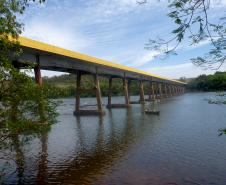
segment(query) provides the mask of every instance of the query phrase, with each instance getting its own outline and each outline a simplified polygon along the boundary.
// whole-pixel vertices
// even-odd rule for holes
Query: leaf
[[[177,18],[175,21],[176,24],[181,24],[181,19]]]

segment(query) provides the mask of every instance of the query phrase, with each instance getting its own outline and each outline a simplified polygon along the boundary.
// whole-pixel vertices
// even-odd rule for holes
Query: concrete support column
[[[167,85],[166,82],[164,86],[165,88],[165,96],[167,99],[168,96]]]
[[[106,107],[110,109],[113,108],[128,108],[130,105],[129,91],[128,88],[128,80],[124,77],[123,79],[122,77],[123,88],[125,99],[125,103],[116,104],[112,103],[111,96],[112,98],[112,86],[113,78],[109,78],[109,85],[108,100],[108,105]]]
[[[139,83],[140,87],[140,103],[144,103],[145,102],[145,98],[144,91],[143,81],[142,80],[139,82],[140,84]]]
[[[36,55],[36,66],[34,67],[35,81],[35,82],[41,87],[43,83],[41,73],[40,63],[40,59],[39,55]],[[36,102],[38,103],[38,113],[41,120],[45,120],[46,118],[44,111],[44,108],[42,102],[38,101],[40,102]]]
[[[81,82],[81,72],[78,71],[77,73],[76,88],[76,99],[75,112],[77,112],[77,114],[80,110],[80,96]]]
[[[94,76],[95,91],[96,95],[97,103],[98,111],[101,112],[103,111],[102,100],[101,96],[101,92],[99,82],[98,75],[97,72]]]
[[[111,99],[112,95],[112,79],[110,76],[109,80],[109,84],[108,95],[108,107],[110,107],[112,103]]]
[[[130,80],[128,80],[128,86],[127,84],[128,88],[128,98],[130,103],[130,94],[131,96],[130,92],[131,94],[130,88],[132,81]]]
[[[155,100],[156,98],[156,93],[157,95],[155,88],[155,84],[154,86],[153,81],[151,85],[152,95],[152,100]]]
[[[101,92],[99,82],[98,74],[97,73],[92,75],[94,80],[94,87],[90,89],[86,89],[82,88],[81,84],[82,74],[79,70],[77,73],[76,90],[76,99],[74,115],[78,116],[81,115],[103,115],[105,112],[104,113],[102,103]],[[80,101],[81,93],[83,93],[84,92],[94,92],[96,96],[97,104],[97,110],[89,109],[85,109],[81,110]]]
[[[41,73],[40,64],[40,59],[38,54],[36,57],[36,62],[37,64],[34,68],[35,79],[36,83],[40,85],[41,86],[43,82],[42,81]]]
[[[173,92],[173,96],[177,95],[176,94],[175,87],[176,86],[172,85]]]
[[[159,95],[159,99],[163,98],[162,97],[162,92],[161,83],[158,84]]]
[[[124,76],[123,81],[123,87],[124,91],[125,101],[126,106],[129,106],[130,104],[129,100],[128,87],[128,82],[126,78]]]
[[[152,82],[150,80],[149,84],[148,93],[148,100],[150,101],[152,98]]]
[[[169,96],[172,97],[172,91],[170,83],[168,86],[169,92]]]

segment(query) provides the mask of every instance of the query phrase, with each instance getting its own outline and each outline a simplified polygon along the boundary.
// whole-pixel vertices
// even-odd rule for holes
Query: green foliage
[[[2,78],[2,86],[5,91],[1,93],[1,109],[0,109],[2,117],[1,122],[9,120],[15,122],[21,120],[40,121],[42,122],[48,119],[52,123],[52,118],[48,114],[51,109],[52,105],[47,98],[47,94],[45,90],[41,87],[34,83],[34,81],[24,73],[20,72],[16,69],[12,69],[9,74],[11,78],[6,81]],[[43,110],[47,116],[45,119],[43,115],[41,115],[39,110],[40,106],[41,103]]]
[[[175,24],[176,28],[171,31],[173,37],[167,40],[159,38],[154,39],[150,39],[145,48],[152,50],[156,50],[166,56],[170,54],[176,54],[176,49],[186,37],[191,45],[195,45],[205,41],[211,42],[212,48],[205,56],[191,59],[194,64],[198,66],[206,67],[212,69],[219,69],[223,64],[226,60],[226,30],[225,23],[226,17],[221,17],[218,21],[214,22],[210,22],[209,17],[208,19],[211,2],[210,0],[175,0],[171,1],[169,5],[170,13],[167,14],[172,20]]]
[[[226,72],[217,72],[213,75],[201,75],[198,77],[192,80],[188,83],[187,88],[193,91],[218,91],[217,95],[216,96],[206,100],[211,104],[222,105],[226,105],[226,98],[225,100],[226,94],[225,95],[226,87]],[[226,129],[220,129],[219,132],[220,137],[221,135],[226,134]]]
[[[201,75],[198,77],[190,81],[187,86],[190,90],[207,91],[225,91],[226,89],[226,72],[217,72],[213,75]],[[222,99],[221,101],[223,101]]]
[[[43,88],[46,89],[46,93],[47,93],[49,98],[56,98],[71,97],[75,97],[76,93],[76,75],[71,74],[67,74],[65,75],[50,77],[51,78],[46,77],[43,79],[44,83],[44,84]],[[113,80],[112,89],[112,94],[115,96],[119,95],[123,95],[122,86],[122,80],[120,79],[115,79]],[[83,76],[82,77],[82,87],[85,89],[89,89],[93,88],[94,84],[92,75],[85,75]],[[108,79],[103,77],[99,77],[100,82],[100,86],[102,93],[103,97],[108,95],[108,88],[109,84],[108,83]],[[131,95],[135,95],[139,94],[138,82],[134,81],[133,80],[130,84],[130,93]],[[81,94],[82,97],[91,97],[95,96],[95,94],[90,92],[86,92]],[[149,84],[145,84],[144,88],[147,90]]]
[[[24,25],[17,21],[17,16],[25,11],[25,8],[30,5],[31,2],[36,2],[33,0],[1,0],[0,3],[0,148],[1,152],[6,151],[3,149],[7,149],[13,153],[16,153],[15,159],[19,170],[23,161],[21,153],[19,149],[22,144],[28,141],[32,138],[40,135],[40,134],[49,130],[52,123],[56,121],[57,114],[56,109],[57,103],[54,101],[49,99],[48,88],[46,87],[41,87],[34,82],[34,80],[25,73],[20,71],[16,62],[11,60],[15,55],[19,55],[21,51],[19,44],[17,41],[18,36],[22,31]],[[3,155],[3,160],[13,160],[7,155]],[[0,180],[2,174],[0,168]],[[43,0],[39,0],[38,2],[43,2]]]
[[[219,132],[219,136],[226,135],[226,129],[220,129]]]

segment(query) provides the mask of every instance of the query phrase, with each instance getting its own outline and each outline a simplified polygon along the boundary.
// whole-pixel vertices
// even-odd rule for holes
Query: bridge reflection
[[[70,155],[71,159],[66,159],[59,161],[52,161],[51,157],[48,153],[48,136],[44,134],[41,138],[42,146],[42,150],[39,161],[37,178],[35,183],[41,184],[58,183],[83,184],[90,183],[94,179],[104,174],[114,166],[119,163],[122,156],[125,157],[127,152],[144,136],[145,130],[148,122],[144,123],[145,115],[137,116],[137,114],[144,114],[142,106],[140,106],[128,109],[109,110],[106,117],[94,117],[92,122],[88,123],[97,127],[90,137],[89,130],[82,123],[83,117],[76,117],[76,125],[77,135],[79,142],[79,150],[75,150],[76,152]],[[56,164],[58,165],[53,168],[49,167],[47,158],[48,159]],[[88,133],[89,137],[86,137]],[[120,113],[120,119],[119,116],[119,111]]]

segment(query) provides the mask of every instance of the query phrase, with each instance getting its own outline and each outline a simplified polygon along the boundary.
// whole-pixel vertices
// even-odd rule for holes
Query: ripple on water
[[[60,115],[57,124],[53,125],[49,133],[34,140],[27,145],[21,146],[21,150],[24,157],[24,172],[8,175],[3,179],[5,184],[98,184],[120,184],[139,184],[143,185],[147,184],[156,185],[191,185],[195,184],[208,185],[226,185],[226,157],[225,136],[218,137],[217,129],[224,127],[226,118],[225,113],[226,108],[222,106],[210,105],[202,99],[213,95],[209,93],[192,93],[162,101],[160,105],[161,116],[155,116],[145,115],[141,105],[134,105],[129,109],[118,109],[106,110],[106,114],[103,118],[97,117],[73,117],[74,103],[74,99],[62,99],[63,103],[58,108]],[[82,99],[82,105],[95,104],[95,99],[89,98],[87,99]],[[124,101],[123,97],[117,97],[112,100],[119,103]],[[133,97],[133,99],[138,99],[138,97]],[[105,97],[104,104],[107,101]]]

